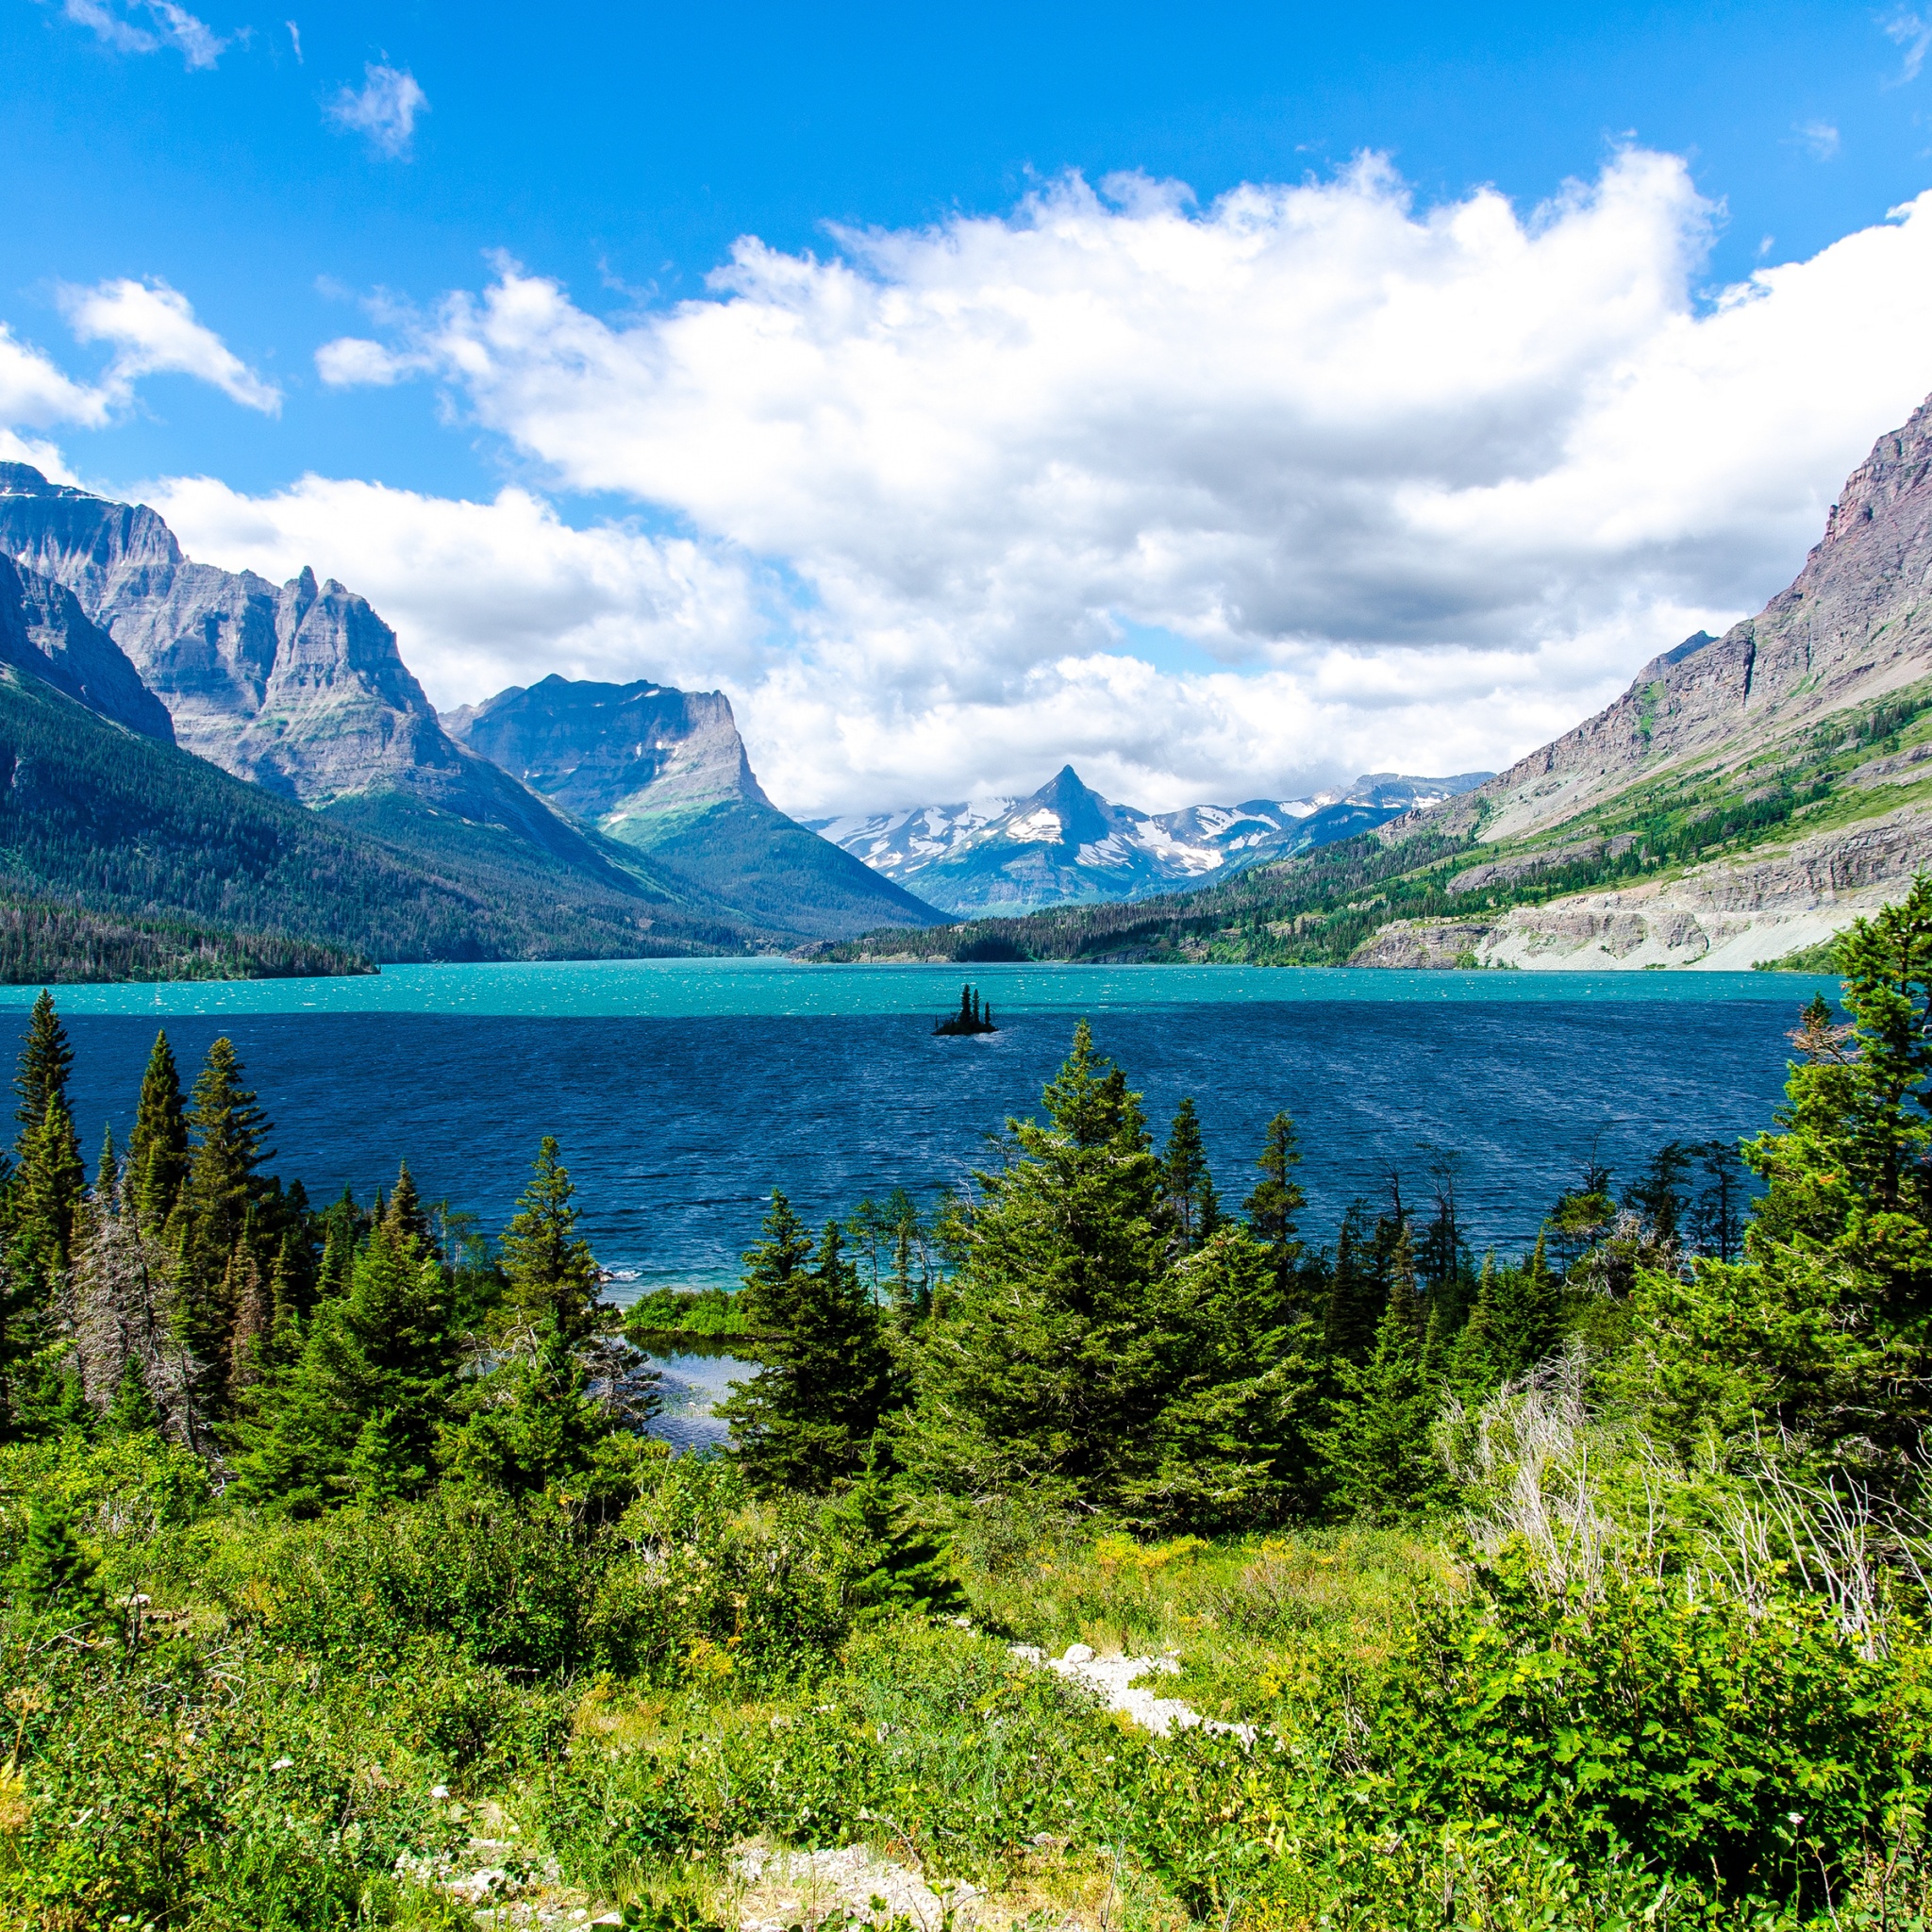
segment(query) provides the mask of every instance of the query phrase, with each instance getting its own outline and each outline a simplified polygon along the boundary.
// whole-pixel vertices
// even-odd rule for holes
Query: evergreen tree
[[[1184,1097],[1177,1108],[1162,1162],[1161,1188],[1167,1222],[1172,1231],[1172,1246],[1178,1255],[1191,1252],[1212,1234],[1219,1221],[1219,1207],[1210,1175],[1193,1100]]]
[[[1306,1205],[1306,1195],[1292,1174],[1302,1159],[1297,1131],[1291,1114],[1284,1108],[1267,1124],[1261,1155],[1256,1163],[1263,1176],[1242,1203],[1252,1235],[1269,1249],[1279,1292],[1286,1297],[1303,1261],[1304,1246],[1298,1237],[1298,1216]]]
[[[756,1488],[823,1492],[857,1474],[893,1399],[892,1364],[877,1307],[862,1287],[858,1269],[844,1257],[839,1224],[829,1222],[816,1248],[782,1193],[774,1191],[762,1241],[746,1254],[742,1293],[747,1319],[766,1340],[760,1372],[713,1411],[731,1424],[734,1449]]]
[[[71,1507],[63,1503],[37,1502],[30,1509],[26,1531],[19,1554],[3,1581],[23,1609],[92,1624],[105,1612],[105,1598],[96,1577],[97,1563],[87,1552],[75,1531]]]
[[[17,1145],[24,1147],[28,1138],[40,1128],[50,1103],[58,1098],[65,1105],[74,1055],[49,991],[42,990],[31,1009],[28,1031],[24,1039],[14,1084],[18,1100],[15,1118],[20,1129]]]
[[[1440,1398],[1425,1371],[1421,1339],[1399,1296],[1392,1296],[1377,1325],[1373,1351],[1363,1364],[1341,1361],[1335,1369],[1340,1386],[1328,1428],[1317,1438],[1326,1464],[1328,1504],[1336,1515],[1370,1523],[1390,1523],[1419,1514],[1448,1500],[1447,1478],[1432,1446],[1431,1431]]]
[[[415,1240],[423,1253],[431,1253],[434,1247],[433,1234],[428,1218],[406,1161],[400,1163],[397,1183],[382,1217],[392,1232]]]
[[[1177,1265],[1171,1289],[1169,1379],[1152,1432],[1154,1468],[1148,1475],[1123,1484],[1119,1506],[1126,1519],[1151,1530],[1224,1532],[1273,1524],[1309,1505],[1318,1488],[1310,1434],[1315,1415],[1318,1337],[1279,1284],[1276,1257],[1247,1227],[1224,1224]]]
[[[44,1327],[53,1285],[71,1260],[75,1218],[86,1188],[86,1177],[67,1100],[67,1081],[74,1057],[50,994],[43,990],[34,1002],[16,1073],[18,1135],[11,1181],[8,1191],[8,1228],[7,1265],[15,1284],[7,1300],[18,1302],[16,1346],[33,1347],[29,1338]]]
[[[1691,1252],[1727,1263],[1737,1260],[1741,1254],[1749,1192],[1746,1172],[1736,1143],[1713,1140],[1695,1150],[1705,1178],[1689,1216],[1686,1230]]]
[[[42,1301],[66,1269],[73,1254],[75,1218],[86,1188],[86,1173],[63,1094],[52,1092],[37,1125],[23,1128],[9,1199],[12,1225],[8,1255],[12,1267],[33,1284]]]
[[[1067,1061],[1042,1093],[1047,1120],[1008,1121],[1006,1166],[976,1176],[982,1200],[959,1229],[963,1257],[924,1332],[917,1371],[918,1403],[904,1434],[907,1456],[928,1481],[954,1493],[1002,1493],[1022,1486],[1106,1504],[1148,1470],[1157,1451],[1151,1432],[1168,1381],[1169,1287],[1161,1228],[1162,1166],[1150,1148],[1140,1104],[1120,1070],[1100,1059],[1083,1021]]]
[[[230,1432],[242,1449],[237,1459],[239,1491],[246,1501],[291,1514],[309,1515],[353,1498],[374,1502],[422,1494],[433,1479],[439,1437],[455,1417],[464,1338],[452,1323],[442,1269],[410,1241],[379,1223],[355,1258],[346,1293],[320,1304],[297,1362],[270,1384]]]
[[[1367,1205],[1357,1199],[1346,1210],[1339,1234],[1322,1327],[1323,1353],[1331,1360],[1358,1362],[1366,1358],[1389,1295],[1375,1249],[1375,1241],[1367,1225]]]
[[[1673,1141],[1658,1150],[1646,1166],[1641,1176],[1625,1191],[1623,1206],[1641,1217],[1647,1240],[1657,1246],[1678,1242],[1690,1203],[1683,1186],[1696,1158],[1697,1150],[1687,1142]]]
[[[949,1551],[943,1539],[920,1523],[891,1479],[890,1467],[874,1441],[854,1477],[825,1510],[824,1521],[838,1535],[853,1572],[844,1597],[859,1623],[908,1613],[937,1617],[968,1607],[965,1596],[952,1570]]]
[[[187,1115],[176,1063],[164,1030],[157,1035],[142,1080],[126,1159],[134,1203],[145,1226],[157,1232],[162,1229],[178,1203],[190,1169]]]
[[[171,1230],[177,1256],[186,1342],[196,1357],[213,1363],[228,1362],[237,1307],[228,1297],[238,1283],[233,1272],[235,1250],[248,1225],[249,1208],[265,1193],[257,1173],[268,1155],[263,1143],[269,1127],[255,1093],[243,1086],[243,1069],[230,1041],[224,1036],[213,1042],[195,1085],[190,1121],[195,1136],[190,1169]]]
[[[1689,1280],[1657,1268],[1641,1274],[1631,1307],[1637,1345],[1623,1366],[1627,1393],[1644,1402],[1652,1428],[1676,1442],[1775,1441],[1826,1481],[1844,1475],[1892,1491],[1921,1491],[1924,1392],[1932,1381],[1932,878],[1921,874],[1903,902],[1857,922],[1838,941],[1847,1027],[1820,997],[1803,1012],[1778,1126],[1745,1146],[1745,1159],[1767,1186],[1747,1229],[1740,1261],[1698,1260]]]
[[[127,1436],[160,1431],[163,1419],[150,1392],[138,1361],[130,1356],[126,1363],[120,1382],[103,1418],[108,1430],[117,1435]]]
[[[508,1285],[508,1312],[512,1320],[552,1324],[565,1348],[576,1347],[599,1331],[607,1312],[600,1301],[601,1274],[588,1242],[576,1233],[578,1211],[572,1204],[575,1189],[558,1158],[558,1145],[554,1137],[543,1137],[531,1176],[500,1242],[502,1269]]]

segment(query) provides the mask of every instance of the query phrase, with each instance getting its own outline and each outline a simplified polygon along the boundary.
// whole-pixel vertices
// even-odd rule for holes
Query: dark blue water
[[[365,1200],[406,1157],[426,1196],[475,1210],[492,1231],[509,1212],[541,1134],[559,1138],[599,1257],[635,1286],[729,1280],[775,1185],[809,1218],[847,1212],[863,1195],[967,1182],[1008,1113],[1029,1110],[1068,1046],[1075,1005],[1091,1007],[1099,1045],[1126,1068],[1161,1136],[1180,1097],[1194,1096],[1224,1199],[1240,1202],[1268,1118],[1286,1106],[1302,1126],[1309,1234],[1324,1241],[1351,1197],[1381,1195],[1391,1166],[1421,1197],[1431,1160],[1455,1156],[1462,1211],[1477,1245],[1524,1246],[1558,1191],[1575,1182],[1592,1151],[1622,1176],[1667,1139],[1733,1138],[1766,1125],[1785,1080],[1786,1033],[1811,984],[1761,975],[1724,987],[1627,974],[1610,991],[1563,975],[1242,974],[1240,982],[1211,969],[1201,996],[1171,968],[1053,978],[1051,995],[1007,1008],[1003,1032],[985,1040],[933,1040],[929,1019],[958,1001],[958,972],[869,981],[891,1011],[772,1012],[772,975],[741,974],[766,1011],[533,1013],[381,1010],[238,1010],[237,990],[209,989],[207,1012],[168,1011],[165,1022],[188,1077],[217,1032],[230,1034],[275,1125],[276,1170],[324,1199],[349,1185]],[[125,1135],[158,1019],[142,989],[62,1000],[77,1056],[74,1097],[90,1158],[105,1120]],[[812,999],[834,981],[791,968]],[[133,1011],[75,1011],[116,997]],[[193,1003],[191,989],[166,989],[170,1008]]]

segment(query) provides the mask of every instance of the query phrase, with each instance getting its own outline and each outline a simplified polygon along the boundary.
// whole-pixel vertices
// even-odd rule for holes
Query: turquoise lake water
[[[902,1183],[916,1194],[969,1180],[1008,1114],[1031,1111],[1082,1013],[1131,1077],[1161,1136],[1180,1097],[1194,1096],[1223,1196],[1239,1202],[1267,1119],[1288,1106],[1303,1127],[1308,1235],[1324,1241],[1350,1198],[1382,1194],[1391,1169],[1418,1194],[1431,1166],[1452,1158],[1466,1218],[1480,1242],[1521,1245],[1591,1152],[1624,1175],[1665,1140],[1733,1137],[1764,1125],[1779,1098],[1796,1008],[1831,980],[1780,974],[1417,973],[1155,967],[986,966],[970,973],[1003,1025],[987,1039],[934,1040],[930,1024],[957,1005],[962,969],[729,960],[393,968],[358,979],[57,989],[76,1050],[75,1111],[91,1153],[107,1120],[125,1135],[157,1023],[164,1024],[189,1074],[218,1033],[231,1034],[276,1128],[275,1168],[320,1198],[350,1186],[365,1200],[406,1156],[426,1194],[474,1210],[492,1228],[508,1213],[540,1136],[555,1132],[579,1187],[586,1229],[625,1297],[653,1284],[730,1282],[774,1185],[817,1221]],[[0,989],[18,1024],[36,989]]]

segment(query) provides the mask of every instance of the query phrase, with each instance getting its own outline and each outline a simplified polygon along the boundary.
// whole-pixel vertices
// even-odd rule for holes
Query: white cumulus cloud
[[[208,476],[169,478],[142,491],[196,558],[285,581],[307,564],[349,583],[398,629],[406,658],[435,701],[446,708],[551,674],[622,681],[648,674],[689,686],[753,689],[770,657],[767,590],[753,571],[690,539],[656,536],[608,522],[587,530],[572,528],[550,507],[522,489],[505,489],[491,502],[453,501],[369,482],[308,476],[272,496],[249,497]]]
[[[188,299],[164,282],[119,278],[90,288],[70,288],[60,291],[60,307],[77,341],[111,342],[115,353],[103,388],[118,399],[125,399],[138,377],[156,373],[183,373],[210,384],[242,406],[272,415],[279,411],[280,391],[246,366],[213,331],[198,321]]]
[[[790,592],[764,670],[739,692],[757,757],[788,805],[884,805],[1036,784],[1066,757],[1136,804],[1253,796],[1307,775],[1376,767],[1435,772],[1505,763],[1609,698],[1656,650],[1750,611],[1795,573],[1844,474],[1932,389],[1932,194],[1819,253],[1703,298],[1698,284],[1716,215],[1675,156],[1631,150],[1530,211],[1488,190],[1424,208],[1387,164],[1367,158],[1336,180],[1242,187],[1201,208],[1174,183],[1059,180],[1003,217],[958,217],[920,230],[835,231],[828,258],[741,242],[704,298],[612,320],[587,311],[558,282],[509,266],[375,343],[348,338],[318,358],[336,384],[432,371],[457,408],[574,491],[614,492],[673,517],[719,558]]]
[[[328,119],[343,130],[363,133],[375,152],[390,158],[407,158],[418,115],[430,110],[427,96],[408,70],[398,70],[385,63],[365,63],[364,85],[359,90],[344,86],[325,110]]]
[[[0,324],[0,425],[46,427],[63,422],[96,427],[107,420],[112,406],[112,397],[103,390],[73,380],[42,352],[20,341],[5,324]]]

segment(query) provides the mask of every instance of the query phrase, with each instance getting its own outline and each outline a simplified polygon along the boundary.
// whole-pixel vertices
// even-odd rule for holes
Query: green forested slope
[[[167,921],[204,930],[191,951],[237,962],[281,957],[241,932],[319,943],[350,961],[635,956],[738,946],[739,933],[638,887],[636,894],[518,865],[479,863],[473,855],[437,866],[389,849],[181,751],[125,732],[12,667],[0,670],[0,888],[21,899],[50,902],[119,929],[130,921]],[[167,949],[117,939],[91,973],[79,928],[42,924],[27,969],[31,976],[117,976],[140,956],[159,963]],[[327,971],[312,949],[299,958]],[[59,949],[68,937],[78,943],[71,958]]]
[[[1071,960],[1124,958],[1299,965],[1341,965],[1383,925],[1399,919],[1483,924],[1509,907],[1537,906],[1566,895],[1669,876],[1716,858],[1737,858],[1885,815],[1931,787],[1932,679],[1793,734],[1728,767],[1716,759],[1646,777],[1530,837],[1486,839],[1483,801],[1467,799],[1203,890],[1128,904],[1055,908],[1021,919],[972,921],[915,936],[885,929],[842,946],[816,949],[815,958],[850,958],[911,950],[966,961],[1016,958]]]

